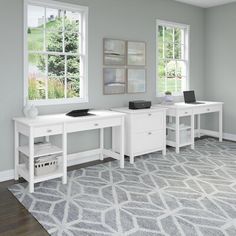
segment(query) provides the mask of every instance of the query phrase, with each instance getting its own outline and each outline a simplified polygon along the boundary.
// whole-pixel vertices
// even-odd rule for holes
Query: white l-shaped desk
[[[77,117],[70,117],[63,114],[39,116],[35,119],[24,118],[14,118],[15,126],[15,179],[17,180],[20,176],[29,182],[29,191],[34,193],[34,184],[40,182],[55,178],[62,177],[64,185],[67,181],[67,166],[90,161],[89,157],[94,156],[99,156],[102,161],[104,156],[104,155],[120,160],[120,167],[124,169],[124,118],[125,114],[108,110],[104,111],[91,111],[91,116]],[[94,129],[100,129],[100,147],[96,149],[69,155],[67,155],[67,134],[82,131],[91,130]],[[56,155],[61,156],[59,167],[56,172],[41,176],[35,176],[34,169],[34,159],[38,157],[46,156],[49,155]],[[104,128],[108,127],[111,127],[115,129],[119,129],[120,133],[119,139],[120,145],[119,153],[104,148]],[[34,143],[35,138],[40,137],[45,137],[48,142],[51,135],[61,135],[62,139],[62,148],[54,145],[43,148],[39,148]],[[19,157],[19,153],[22,153],[28,157],[29,168],[26,167],[27,165],[20,163]],[[20,145],[20,134],[28,137],[29,141],[28,145]]]
[[[187,104],[182,102],[171,105],[158,104],[154,106],[157,107],[163,107],[167,108],[166,115],[170,117],[175,117],[176,121],[175,122],[175,127],[169,127],[167,124],[167,128],[173,128],[175,131],[175,142],[167,140],[167,145],[172,146],[176,148],[176,152],[179,153],[179,151],[180,147],[188,145],[191,145],[191,148],[194,149],[195,127],[195,116],[196,114],[198,118],[197,121],[197,133],[199,138],[201,133],[200,122],[200,116],[201,114],[212,113],[216,112],[219,116],[219,126],[218,135],[220,143],[222,140],[222,119],[223,103],[221,102],[214,102],[202,101],[202,104]],[[180,129],[181,131],[180,122],[180,117],[184,117],[186,116],[190,116],[191,120],[189,129],[191,130],[191,139],[189,142],[181,144],[180,139]]]

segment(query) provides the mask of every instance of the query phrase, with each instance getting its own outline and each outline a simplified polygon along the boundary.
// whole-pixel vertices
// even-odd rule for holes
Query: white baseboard
[[[207,135],[215,137],[218,137],[218,133],[217,131],[213,131],[209,130],[201,129],[201,134]],[[229,140],[232,141],[236,141],[236,136],[235,134],[223,133],[223,139]]]
[[[11,170],[7,170],[3,171],[0,172],[0,182],[4,182],[5,181],[14,179],[14,171],[12,168]]]
[[[224,133],[223,136],[224,139],[232,141],[236,141],[236,135],[234,134]]]

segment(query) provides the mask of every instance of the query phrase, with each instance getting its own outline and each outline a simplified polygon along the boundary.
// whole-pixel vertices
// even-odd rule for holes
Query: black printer
[[[134,101],[130,101],[129,104],[129,109],[149,109],[151,106],[151,101],[140,100],[136,100]]]

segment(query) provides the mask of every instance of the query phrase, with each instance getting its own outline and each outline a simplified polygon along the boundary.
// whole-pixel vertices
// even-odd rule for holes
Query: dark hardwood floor
[[[13,180],[7,181],[0,183],[0,236],[47,236],[48,234],[46,231],[26,209],[19,202],[8,190],[7,188],[12,185],[24,181],[22,178],[18,181]],[[68,169],[71,170],[82,168],[102,163],[101,161],[96,161],[92,162],[74,166]],[[102,162],[112,161],[112,158],[108,158]]]

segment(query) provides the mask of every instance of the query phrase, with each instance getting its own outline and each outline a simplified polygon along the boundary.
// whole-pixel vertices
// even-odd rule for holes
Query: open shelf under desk
[[[59,166],[57,170],[51,173],[50,173],[43,175],[38,176],[34,176],[34,178],[33,182],[36,183],[46,181],[52,179],[58,178],[63,176],[62,170],[63,169]],[[22,177],[29,182],[30,181],[29,176],[29,171],[26,166],[25,164],[21,164],[19,165],[18,166],[18,171],[21,177]]]
[[[60,148],[54,145],[46,145],[44,146],[34,145],[34,158],[50,155],[61,154],[63,152],[62,148]],[[20,146],[18,149],[20,152],[29,157],[29,146],[27,145],[23,146]]]
[[[180,131],[185,130],[191,129],[191,126],[183,126],[185,127],[180,127],[179,129]],[[172,130],[176,130],[176,128],[171,126],[168,126],[167,124],[166,128]]]

